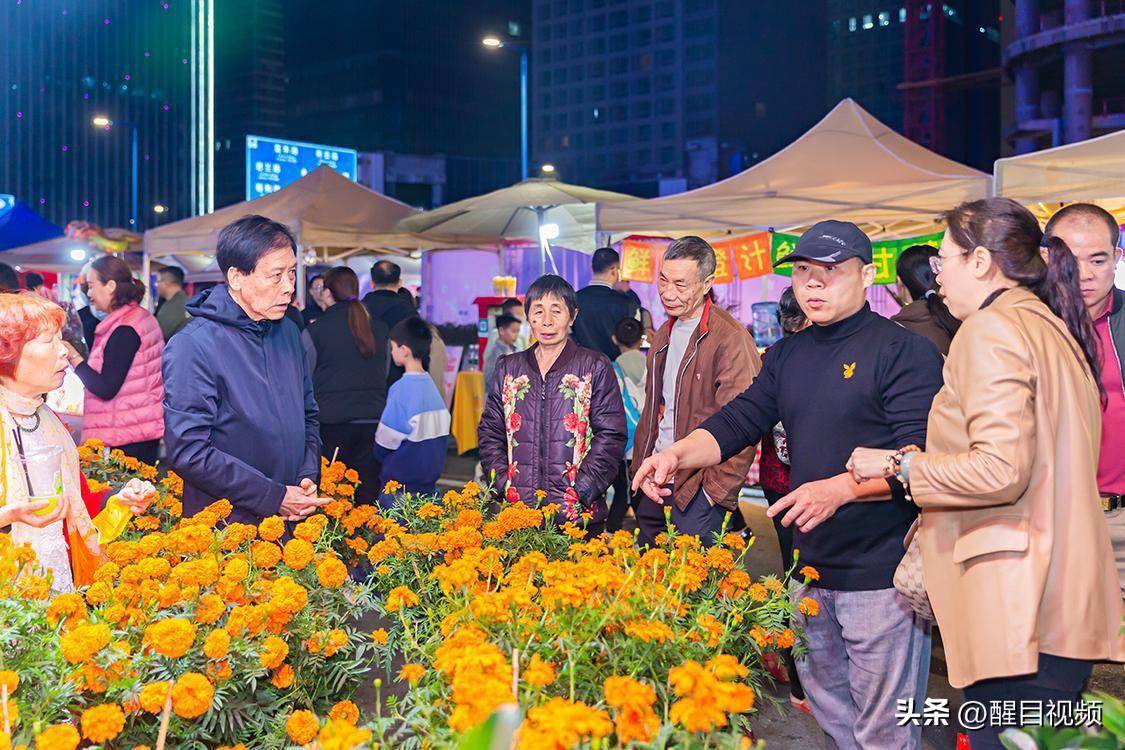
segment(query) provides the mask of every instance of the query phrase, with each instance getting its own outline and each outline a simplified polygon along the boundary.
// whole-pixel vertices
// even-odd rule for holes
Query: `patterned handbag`
[[[923,573],[922,557],[917,534],[921,518],[919,517],[913,523],[904,540],[906,551],[894,574],[893,581],[894,587],[907,601],[917,615],[931,621],[935,619],[928,595],[926,591]]]

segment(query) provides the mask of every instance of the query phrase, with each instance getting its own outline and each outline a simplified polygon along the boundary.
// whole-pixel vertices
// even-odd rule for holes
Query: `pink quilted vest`
[[[94,345],[88,359],[89,366],[100,373],[104,360],[104,349],[113,331],[123,324],[134,328],[141,340],[140,346],[121,388],[113,399],[106,401],[86,391],[84,405],[83,439],[98,438],[111,447],[162,438],[164,429],[162,400],[164,393],[161,366],[163,336],[156,317],[135,303],[116,309],[97,326]]]

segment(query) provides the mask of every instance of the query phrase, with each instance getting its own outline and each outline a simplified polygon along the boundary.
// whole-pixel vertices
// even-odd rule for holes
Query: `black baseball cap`
[[[854,223],[831,220],[816,223],[798,238],[794,251],[774,262],[774,266],[800,259],[824,263],[839,263],[852,258],[860,258],[865,265],[873,262],[873,250],[870,238]]]

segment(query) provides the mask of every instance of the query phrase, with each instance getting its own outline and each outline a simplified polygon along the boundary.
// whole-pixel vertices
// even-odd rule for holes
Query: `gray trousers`
[[[817,617],[794,614],[794,622],[804,628],[810,652],[796,664],[813,715],[826,737],[828,750],[913,750],[921,747],[921,726],[898,726],[896,710],[899,699],[913,699],[916,712],[923,706],[929,670],[931,643],[930,622],[917,617],[894,588],[869,591],[842,591],[794,585],[793,598],[809,597],[820,603]]]

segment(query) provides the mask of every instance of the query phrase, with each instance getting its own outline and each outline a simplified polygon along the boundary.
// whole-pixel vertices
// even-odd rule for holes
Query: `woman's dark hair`
[[[783,337],[788,337],[800,331],[806,325],[807,317],[799,305],[791,286],[783,291],[779,299],[777,315]]]
[[[358,299],[359,283],[357,274],[350,267],[343,266],[330,269],[323,277],[324,285],[331,293],[335,303],[347,305],[348,315],[348,327],[362,358],[368,359],[375,354],[375,341],[372,331],[370,314],[365,306]]]
[[[259,215],[248,215],[229,224],[220,231],[217,243],[216,259],[223,276],[232,266],[244,274],[252,273],[260,259],[271,251],[287,246],[296,254],[297,244],[292,232],[283,224]]]
[[[127,264],[121,258],[111,255],[105,255],[100,257],[91,264],[91,269],[96,272],[103,285],[113,280],[116,284],[111,303],[114,310],[131,303],[140,303],[145,297],[145,286],[143,282],[133,276]]]
[[[1102,392],[1101,371],[1095,330],[1080,291],[1076,258],[1064,241],[1057,237],[1045,238],[1034,215],[1023,206],[1008,198],[988,198],[964,203],[945,214],[948,229],[957,245],[966,250],[983,247],[988,250],[1004,275],[1033,291],[1064,323],[1082,350],[1091,373]],[[1045,262],[1040,252],[1041,245],[1047,250],[1048,258]]]
[[[937,255],[937,248],[927,245],[913,245],[902,252],[897,260],[896,273],[907,289],[914,300],[921,300],[925,298],[927,292],[936,289],[936,281],[935,276],[930,266],[930,257]]]
[[[421,318],[417,316],[412,316],[404,319],[395,325],[391,330],[389,336],[390,341],[401,346],[405,346],[410,350],[413,357],[421,362],[423,369],[429,370],[430,361],[430,351],[433,340],[433,336],[428,324]]]
[[[578,308],[576,293],[572,285],[559,275],[548,274],[540,277],[534,281],[525,294],[525,305],[528,312],[535,302],[549,296],[555,296],[561,299],[566,305],[571,315],[575,314]]]

